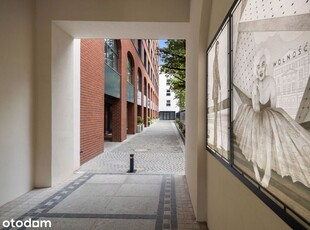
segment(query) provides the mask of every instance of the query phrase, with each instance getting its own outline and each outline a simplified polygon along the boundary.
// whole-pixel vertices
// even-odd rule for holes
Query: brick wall
[[[80,124],[80,148],[81,152],[80,159],[81,164],[82,164],[104,151],[104,75],[104,40],[86,39],[81,39],[81,83],[80,87],[81,93],[80,107],[81,105]]]
[[[81,141],[81,165],[85,162],[104,151],[104,39],[82,39],[81,42]],[[135,88],[134,94],[137,99],[137,77],[138,69],[140,69],[143,80],[147,82],[147,95],[150,99],[152,89],[153,95],[153,102],[157,102],[154,98],[158,96],[145,68],[131,40],[121,40],[119,43],[119,72],[121,76],[121,92],[120,99],[113,98],[112,105],[112,141],[124,141],[127,137],[127,133],[133,134],[136,132],[137,116],[137,100],[133,103],[127,102],[127,80],[126,76],[127,68],[127,54],[129,51],[133,58],[134,63],[134,67],[132,83]],[[144,118],[145,126],[147,126],[147,116],[152,116],[153,112],[148,108],[144,108],[143,103],[144,88],[142,91],[142,106],[140,113]],[[144,42],[142,46],[146,49]],[[142,87],[145,87],[143,82]],[[127,120],[128,122],[128,130],[127,127]]]

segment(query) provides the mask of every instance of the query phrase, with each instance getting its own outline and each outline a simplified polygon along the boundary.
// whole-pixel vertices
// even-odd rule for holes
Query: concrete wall
[[[59,182],[70,176],[75,169],[74,163],[76,154],[74,152],[74,128],[75,130],[74,121],[74,91],[76,90],[74,80],[75,82],[74,67],[74,45],[73,38],[55,24],[52,24],[52,58],[51,62],[52,70],[52,146],[52,185]]]
[[[50,15],[51,3],[48,1],[36,1],[35,20],[35,41],[36,39],[35,48],[35,92],[36,101],[35,106],[35,133],[36,137],[35,148],[35,172],[34,183],[35,187],[44,187],[51,186],[52,182],[51,162],[52,158],[51,137],[52,133],[51,126],[52,126],[51,119],[51,92],[52,88],[51,83],[52,82],[51,75],[51,45],[52,41],[51,32],[52,28],[51,27]]]
[[[1,30],[0,37],[0,117],[0,206],[10,200],[15,198],[32,189],[33,183],[33,149],[34,137],[33,129],[34,125],[33,108],[34,103],[33,92],[33,69],[34,64],[33,60],[34,54],[33,48],[34,36],[34,1],[30,0],[21,1],[17,0],[2,0],[0,3],[0,26]]]
[[[205,172],[206,168],[205,159],[206,159],[205,148],[206,133],[205,126],[206,118],[205,107],[206,109],[205,98],[206,93],[205,88],[206,83],[205,74],[206,71],[205,62],[206,37],[208,29],[208,20],[211,1],[197,0],[199,1],[191,1],[190,16],[190,26],[189,37],[186,41],[186,77],[187,75],[186,84],[186,143],[185,147],[186,151],[186,166],[185,170],[190,194],[197,220],[204,221],[206,217],[206,182]]]
[[[213,230],[234,229],[245,229],[262,230],[260,229],[280,230],[291,229],[267,206],[253,193],[216,160],[212,155],[208,154],[207,161],[207,221],[209,228]]]
[[[74,125],[73,123],[74,129],[73,147],[74,159],[74,168],[75,170],[79,168],[80,166],[80,39],[74,39],[73,42],[73,47],[74,51],[73,55],[74,61],[74,83],[73,102],[73,119]]]

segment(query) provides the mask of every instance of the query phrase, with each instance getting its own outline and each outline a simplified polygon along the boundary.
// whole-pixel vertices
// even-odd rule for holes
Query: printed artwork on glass
[[[228,129],[230,121],[229,120],[229,111],[228,76],[228,25],[226,24],[219,36],[208,51],[208,76],[207,83],[208,87],[207,104],[208,108],[207,121],[207,145],[228,160],[229,144],[229,129]]]
[[[310,2],[305,0],[267,1],[259,0],[246,0],[241,2],[233,14],[233,107],[232,116],[233,134],[234,164],[270,192],[277,197],[305,220],[310,220],[310,107],[310,83],[309,79],[310,69]]]

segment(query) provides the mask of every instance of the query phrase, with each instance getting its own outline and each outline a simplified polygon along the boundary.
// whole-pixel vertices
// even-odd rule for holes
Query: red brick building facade
[[[159,83],[158,72],[158,58],[157,54],[158,40],[122,40],[100,39],[81,39],[81,93],[80,136],[81,164],[82,164],[104,151],[104,141],[113,141],[120,142],[126,139],[127,134],[136,134],[137,116],[142,116],[144,123],[144,127],[148,126],[148,117],[158,117],[158,87]]]

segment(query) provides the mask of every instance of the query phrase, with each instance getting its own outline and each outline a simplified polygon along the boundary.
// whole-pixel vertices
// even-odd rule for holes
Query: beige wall
[[[121,0],[94,0],[90,1],[80,0],[38,0],[44,5],[50,5],[50,12],[53,19],[62,20],[98,21],[113,21],[136,22],[188,22],[189,18],[189,9],[190,1],[188,0],[134,0],[127,1]]]
[[[290,229],[288,225],[287,225],[267,206],[252,192],[244,185],[224,167],[211,155],[208,153],[207,162],[207,184],[208,188],[207,193],[207,221],[210,230],[240,229],[262,230],[260,229],[281,230]]]
[[[80,76],[76,76],[74,68],[75,59],[80,57],[75,57],[74,42],[73,38],[53,23],[52,26],[52,83],[52,185],[62,181],[71,175],[73,171],[79,168],[74,165],[77,161],[75,158],[79,159],[79,149],[74,147],[75,141],[75,135],[78,134],[77,138],[79,138],[79,133],[75,131],[76,128],[79,132],[79,122],[75,123],[74,109],[76,113],[80,107],[75,103],[75,97],[79,98],[79,85],[77,88],[75,81],[79,81]],[[75,68],[79,68],[78,64]],[[78,93],[74,93],[77,89]]]
[[[35,44],[35,87],[35,96],[36,100],[35,109],[35,133],[36,137],[35,148],[35,172],[34,183],[35,187],[47,187],[52,185],[52,167],[51,162],[52,158],[51,151],[52,142],[51,117],[52,117],[51,110],[51,105],[52,101],[51,94],[51,56],[52,58],[51,49],[51,43],[52,39],[51,34],[51,15],[50,11],[52,6],[50,1],[42,0],[44,1],[36,1],[35,21],[36,25]]]
[[[234,0],[212,0],[212,4],[211,9],[209,21],[210,22],[209,26],[208,39],[208,43],[210,43],[218,30],[224,19],[229,10],[234,2]]]
[[[186,175],[189,188],[190,194],[197,220],[201,221],[205,221],[206,212],[206,208],[205,204],[206,200],[206,183],[205,172],[206,168],[205,139],[206,136],[205,131],[205,96],[204,98],[206,80],[205,77],[205,60],[206,38],[208,23],[207,24],[211,1],[196,0],[191,2],[190,15],[190,36],[186,42],[186,56],[187,54],[186,63],[186,117]]]
[[[34,140],[33,129],[34,124],[32,108],[34,103],[33,94],[33,54],[34,23],[33,19],[34,7],[34,2],[30,0],[1,0],[0,5],[0,26],[1,30],[0,37],[0,206],[8,201],[17,197],[30,190],[33,185],[33,144]]]

